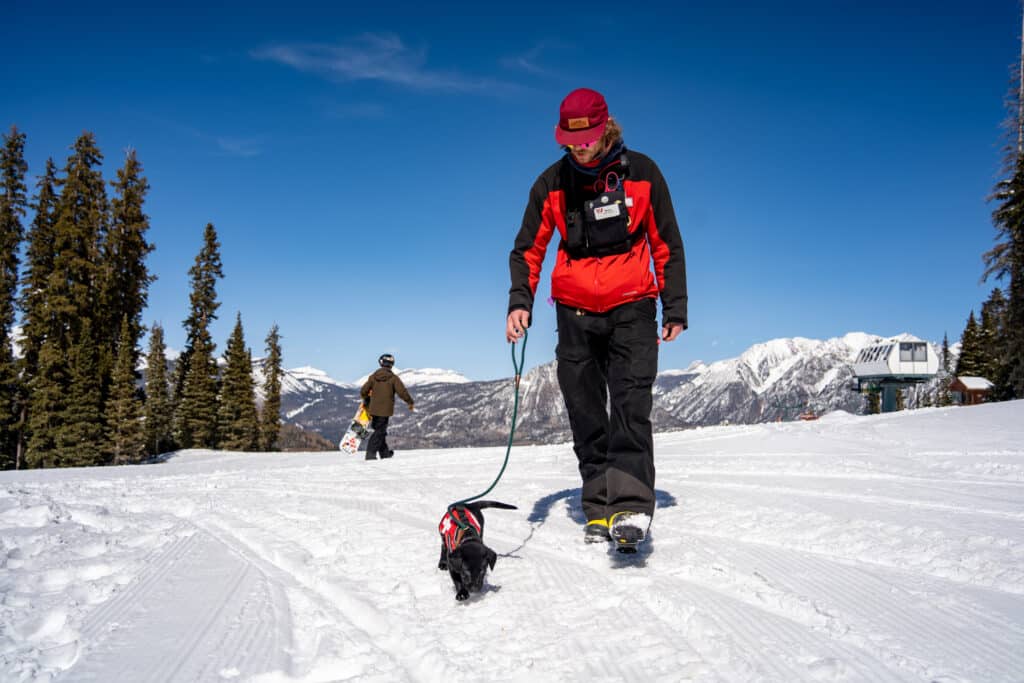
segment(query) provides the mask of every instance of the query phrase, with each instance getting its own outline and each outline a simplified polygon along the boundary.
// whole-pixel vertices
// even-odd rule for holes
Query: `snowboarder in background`
[[[613,541],[621,552],[633,552],[647,534],[655,505],[652,423],[652,387],[656,375],[658,346],[657,299],[662,301],[661,341],[673,341],[688,326],[684,249],[667,185],[657,165],[647,156],[624,147],[620,125],[609,115],[605,97],[592,89],[575,89],[562,102],[554,137],[566,154],[542,173],[532,186],[521,226],[510,255],[511,284],[505,335],[509,343],[521,338],[530,321],[535,292],[548,244],[557,230],[559,239],[550,289],[557,308],[557,375],[567,410],[582,481],[582,507],[586,516],[585,537],[586,542]]]
[[[367,406],[367,412],[372,416],[371,427],[373,431],[368,440],[366,455],[366,460],[376,460],[379,452],[380,458],[391,458],[395,452],[387,446],[386,439],[389,420],[394,413],[395,399],[396,394],[407,404],[410,411],[414,411],[414,401],[400,378],[392,372],[395,360],[392,354],[382,354],[378,360],[380,368],[373,373],[361,387],[360,395]]]

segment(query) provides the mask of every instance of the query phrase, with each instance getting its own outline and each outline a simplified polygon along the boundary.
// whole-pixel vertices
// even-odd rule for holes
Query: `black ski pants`
[[[382,456],[387,457],[389,453],[389,448],[386,443],[387,429],[389,421],[389,416],[372,416],[372,418],[370,426],[373,430],[368,440],[367,446],[366,459],[376,459],[378,453]]]
[[[557,375],[567,410],[582,481],[582,507],[588,520],[607,518],[619,511],[641,512],[653,516],[655,503],[652,422],[652,387],[657,371],[658,334],[655,299],[626,303],[606,313],[597,314],[558,304]]]

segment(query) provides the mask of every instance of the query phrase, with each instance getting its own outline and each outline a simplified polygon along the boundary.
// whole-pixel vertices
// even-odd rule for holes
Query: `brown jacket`
[[[380,368],[371,375],[361,388],[360,394],[363,399],[370,399],[368,411],[371,416],[392,416],[394,413],[395,393],[412,408],[414,401],[401,380],[390,369]]]

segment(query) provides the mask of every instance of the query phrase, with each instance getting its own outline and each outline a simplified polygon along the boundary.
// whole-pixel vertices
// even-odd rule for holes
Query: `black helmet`
[[[381,355],[378,360],[380,366],[386,368],[390,368],[394,366],[395,360],[394,355],[385,353]]]

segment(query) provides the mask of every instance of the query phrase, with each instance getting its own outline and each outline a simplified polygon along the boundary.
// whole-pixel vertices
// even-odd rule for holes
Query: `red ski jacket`
[[[570,163],[567,155],[544,171],[532,187],[521,227],[510,255],[511,283],[508,312],[518,309],[532,310],[536,290],[548,245],[556,230],[560,237],[551,283],[552,296],[558,303],[592,312],[603,313],[623,304],[647,298],[662,298],[662,324],[673,322],[687,326],[687,301],[684,248],[667,186],[657,165],[646,155],[627,149],[628,165],[623,182],[632,229],[644,232],[626,253],[573,258],[565,247],[567,236],[567,195],[579,208],[585,200],[597,197],[604,188],[610,171],[623,176],[619,155],[609,161],[593,176],[583,174]]]

